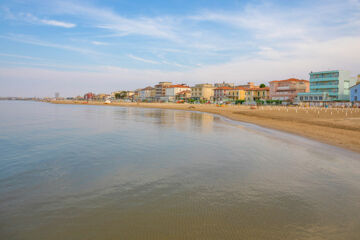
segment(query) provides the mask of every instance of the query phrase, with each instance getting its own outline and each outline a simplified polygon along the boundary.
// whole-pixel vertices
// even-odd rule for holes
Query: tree
[[[125,91],[120,91],[122,92],[115,93],[115,98],[118,99],[122,99],[126,98],[127,94],[127,92]]]
[[[237,100],[236,99],[235,104],[242,104],[246,101],[244,100]]]
[[[259,87],[261,88],[265,88],[266,86],[266,85],[262,83],[262,85],[261,83]]]

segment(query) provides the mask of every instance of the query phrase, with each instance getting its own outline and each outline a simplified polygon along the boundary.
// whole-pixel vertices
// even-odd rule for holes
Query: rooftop
[[[166,88],[190,88],[190,87],[186,85],[182,85],[178,84],[179,85],[174,85],[166,86]]]
[[[225,87],[218,87],[213,90],[232,90],[235,88],[231,87],[223,86]]]
[[[269,83],[278,82],[310,82],[307,80],[292,78],[288,78],[290,79],[282,80],[274,80],[269,82]]]
[[[257,91],[266,90],[270,90],[270,88],[269,87],[259,88],[261,87],[258,87],[254,88],[249,88],[245,90],[252,91]]]
[[[178,92],[177,95],[179,95],[187,93],[191,93],[191,91],[189,90],[183,90],[185,91]]]
[[[143,90],[153,90],[154,88],[150,86],[147,87],[142,89]]]

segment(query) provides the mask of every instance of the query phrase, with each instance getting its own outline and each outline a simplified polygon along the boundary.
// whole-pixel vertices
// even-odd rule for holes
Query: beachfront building
[[[246,89],[248,88],[242,87],[235,87],[227,91],[228,98],[234,101],[239,100],[245,100],[246,96]]]
[[[207,101],[211,100],[212,97],[214,93],[214,86],[211,84],[207,84],[197,84],[193,87],[191,87],[191,98],[195,100],[207,100]]]
[[[294,78],[289,78],[291,79],[281,80],[269,81],[270,87],[269,96],[271,100],[280,100],[288,102],[293,102],[295,98],[296,98],[298,93],[304,93],[309,92],[309,88],[310,84],[308,80],[302,80]]]
[[[259,87],[254,87],[256,88],[252,88],[246,89],[245,98],[246,102],[251,103],[253,103],[260,100],[264,101],[269,100],[269,94],[270,88],[268,87],[261,88]]]
[[[160,83],[154,86],[155,90],[155,99],[158,101],[162,99],[160,98],[164,98],[166,94],[166,87],[172,85],[172,82],[158,82]]]
[[[93,97],[93,98],[98,101],[104,101],[108,99],[109,97],[110,99],[110,95],[109,94],[101,93],[96,95]]]
[[[137,88],[134,92],[134,95],[131,96],[132,101],[136,101],[140,100],[139,95],[140,95],[140,91],[142,90],[140,87],[138,90]]]
[[[357,83],[353,86],[350,88],[350,100],[352,103],[356,103],[359,104],[360,102],[360,75],[358,75],[357,79]]]
[[[232,89],[233,91],[233,87],[225,86],[221,87],[218,87],[214,89],[214,93],[213,100],[216,102],[222,102],[231,101],[231,99],[229,97],[229,93]]]
[[[360,103],[360,82],[350,88],[350,101],[354,103]]]
[[[190,99],[192,94],[191,91],[192,90],[183,90],[185,91],[178,92],[175,97],[175,100],[178,101],[186,101]]]
[[[350,72],[341,70],[336,70],[332,71],[310,72],[310,92],[306,93],[298,93],[297,99],[303,102],[317,102],[340,101],[350,101],[350,86],[353,86],[355,83],[355,78],[351,77]]]
[[[178,93],[183,91],[188,90],[190,91],[190,87],[182,84],[180,85],[171,85],[166,87],[165,90],[165,97],[160,99],[162,100],[171,102],[175,101],[175,98]]]
[[[154,100],[155,96],[155,88],[154,88],[150,86],[147,87],[143,89],[139,90],[138,95],[139,93],[139,100],[143,101],[145,100],[150,101]]]
[[[88,94],[87,92],[84,96],[84,99],[87,100],[93,100],[95,98],[95,94],[90,92]]]

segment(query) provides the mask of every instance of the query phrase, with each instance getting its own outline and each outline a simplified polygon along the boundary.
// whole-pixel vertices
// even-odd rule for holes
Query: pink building
[[[309,91],[309,81],[292,78],[285,80],[277,80],[269,82],[270,86],[270,99],[273,100],[279,100],[293,102],[298,93],[310,92]]]
[[[229,100],[229,99],[228,95],[229,91],[233,90],[233,87],[224,86],[222,87],[218,87],[214,89],[214,101],[225,101]]]
[[[87,100],[93,100],[95,98],[95,94],[90,92],[88,94],[87,92],[84,96],[84,99]]]

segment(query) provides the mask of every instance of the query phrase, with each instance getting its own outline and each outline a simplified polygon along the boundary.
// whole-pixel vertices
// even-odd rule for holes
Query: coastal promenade
[[[346,108],[313,108],[273,106],[261,106],[254,109],[249,106],[239,105],[232,105],[218,106],[214,104],[187,104],[165,103],[134,103],[118,102],[108,103],[92,101],[55,100],[50,102],[56,104],[74,104],[95,105],[150,108],[173,109],[191,111],[196,111],[217,114],[233,120],[256,124],[260,126],[288,132],[329,144],[348,149],[356,152],[360,152],[360,109]]]

